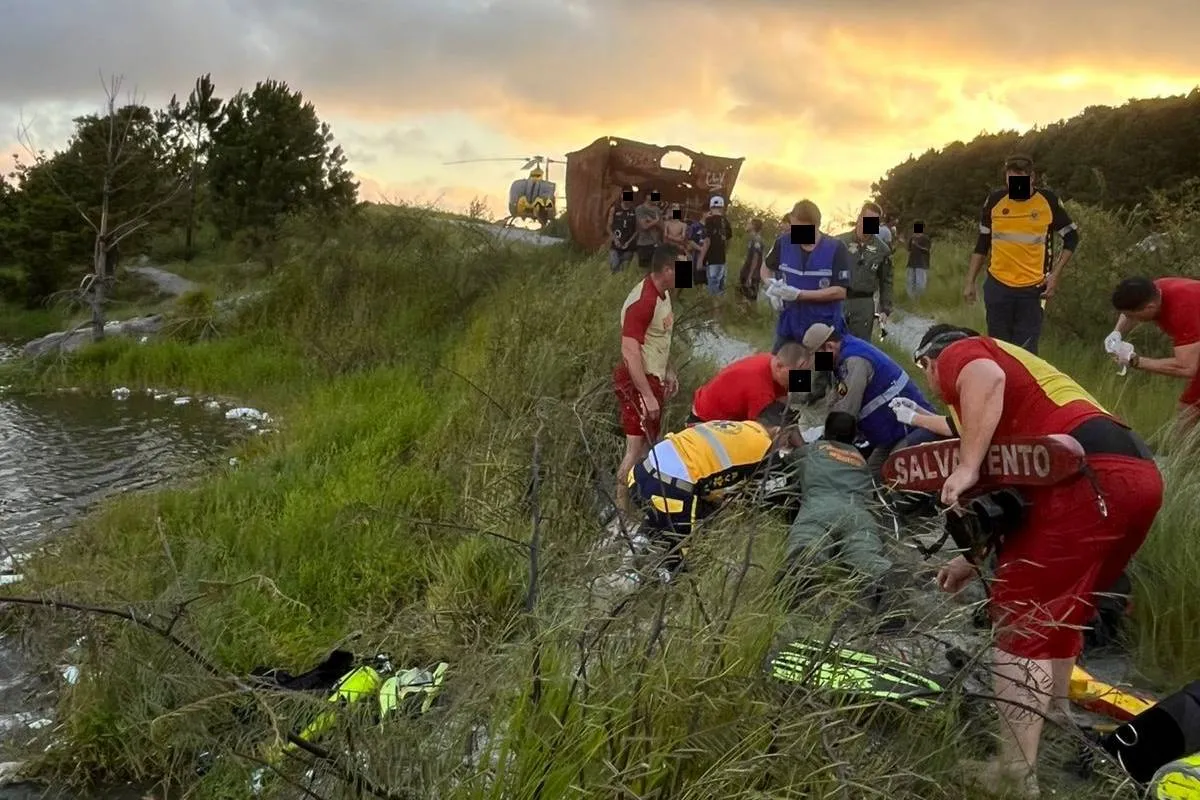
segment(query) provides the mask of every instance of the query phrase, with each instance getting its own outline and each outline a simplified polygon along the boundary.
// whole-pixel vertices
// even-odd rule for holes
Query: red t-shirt
[[[1173,347],[1181,347],[1200,342],[1200,280],[1181,278],[1164,278],[1153,281],[1161,294],[1161,307],[1155,323],[1172,339]]]
[[[946,347],[937,360],[938,383],[943,398],[951,408],[957,425],[960,413],[960,400],[956,384],[962,370],[970,363],[979,359],[988,359],[996,362],[1005,373],[1002,416],[993,436],[998,437],[1069,434],[1083,422],[1098,417],[1114,418],[1080,385],[1045,361],[1014,345],[986,337],[978,337],[955,342]]]
[[[776,383],[771,372],[772,355],[767,352],[746,357],[731,364],[722,370],[708,383],[702,386],[694,393],[693,412],[704,421],[728,420],[733,421],[754,420],[769,405],[787,395],[787,387]]]

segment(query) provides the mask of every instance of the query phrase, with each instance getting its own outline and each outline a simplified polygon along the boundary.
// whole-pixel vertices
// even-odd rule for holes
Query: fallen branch
[[[252,695],[256,692],[255,687],[241,678],[221,669],[196,649],[165,628],[156,624],[149,615],[143,617],[133,610],[123,611],[119,609],[42,598],[6,596],[0,598],[0,605],[7,604],[54,609],[64,609],[125,620],[156,634],[182,651],[199,666],[214,677],[234,685],[244,692]],[[339,757],[325,749],[289,732],[285,736],[289,743],[312,756],[328,763],[340,780],[352,786],[359,787],[382,800],[409,800],[411,796],[406,794],[398,794],[376,784],[354,769],[341,765]]]

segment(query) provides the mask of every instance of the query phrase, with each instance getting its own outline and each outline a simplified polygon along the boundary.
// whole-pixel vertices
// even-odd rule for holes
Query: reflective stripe
[[[711,447],[721,465],[722,472],[732,467],[733,463],[726,450],[718,438],[714,435],[712,431],[703,426],[698,426],[691,429],[703,437]]]
[[[833,271],[829,269],[823,270],[801,270],[788,266],[784,265],[780,267],[780,271],[790,273],[799,276],[832,276]]]
[[[885,390],[863,406],[860,411],[860,418],[866,417],[878,410],[885,404],[889,402],[900,394],[908,385],[910,381],[909,377],[907,373],[902,373],[901,376],[891,383]]]
[[[1046,238],[1044,234],[1029,234],[1010,232],[994,232],[992,235],[993,241],[1005,241],[1026,244],[1040,245],[1045,244]]]

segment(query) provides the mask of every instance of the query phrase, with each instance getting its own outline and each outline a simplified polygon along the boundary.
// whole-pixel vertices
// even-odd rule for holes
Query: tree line
[[[50,153],[36,149],[24,130],[19,135],[28,153],[15,155],[15,171],[0,177],[0,298],[34,306],[82,279],[105,283],[123,253],[141,252],[155,238],[176,230],[182,232],[182,257],[190,260],[197,252],[197,231],[206,226],[222,241],[239,241],[254,249],[270,243],[284,217],[306,211],[336,213],[356,206],[358,185],[346,167],[346,156],[309,101],[282,81],[265,80],[222,101],[209,74],[198,77],[186,99],[173,95],[165,107],[156,109],[132,100],[119,102],[120,79],[114,79],[107,88],[107,103],[101,112],[74,118],[74,131],[63,149]]]
[[[1072,118],[1025,132],[982,133],[968,143],[956,141],[938,150],[933,148],[896,166],[872,186],[873,195],[890,215],[898,216],[906,226],[917,220],[936,228],[945,228],[976,217],[988,191],[1003,185],[1002,163],[1010,153],[1024,153],[1035,160],[1039,184],[1055,190],[1062,198],[1111,210],[1129,209],[1151,201],[1156,194],[1186,192],[1200,177],[1200,86],[1187,95],[1156,99],[1132,100],[1119,107],[1091,106]]]

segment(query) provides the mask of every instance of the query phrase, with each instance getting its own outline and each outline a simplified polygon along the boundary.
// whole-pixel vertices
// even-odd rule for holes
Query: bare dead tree
[[[104,339],[106,293],[111,284],[108,266],[114,250],[120,242],[149,224],[153,214],[176,197],[187,186],[187,176],[181,176],[157,198],[146,198],[121,221],[114,220],[112,197],[133,181],[124,182],[133,159],[127,148],[137,119],[135,113],[120,113],[117,102],[123,81],[121,76],[112,76],[106,80],[101,76],[106,99],[104,109],[106,129],[105,160],[101,181],[101,197],[99,211],[92,211],[63,187],[52,169],[46,171],[58,192],[72,205],[95,236],[92,261],[92,272],[85,280],[82,288],[89,298],[93,341]],[[18,140],[36,164],[43,164],[50,159],[34,147],[28,125],[21,124],[18,131]],[[141,104],[131,91],[125,107],[131,109]]]

